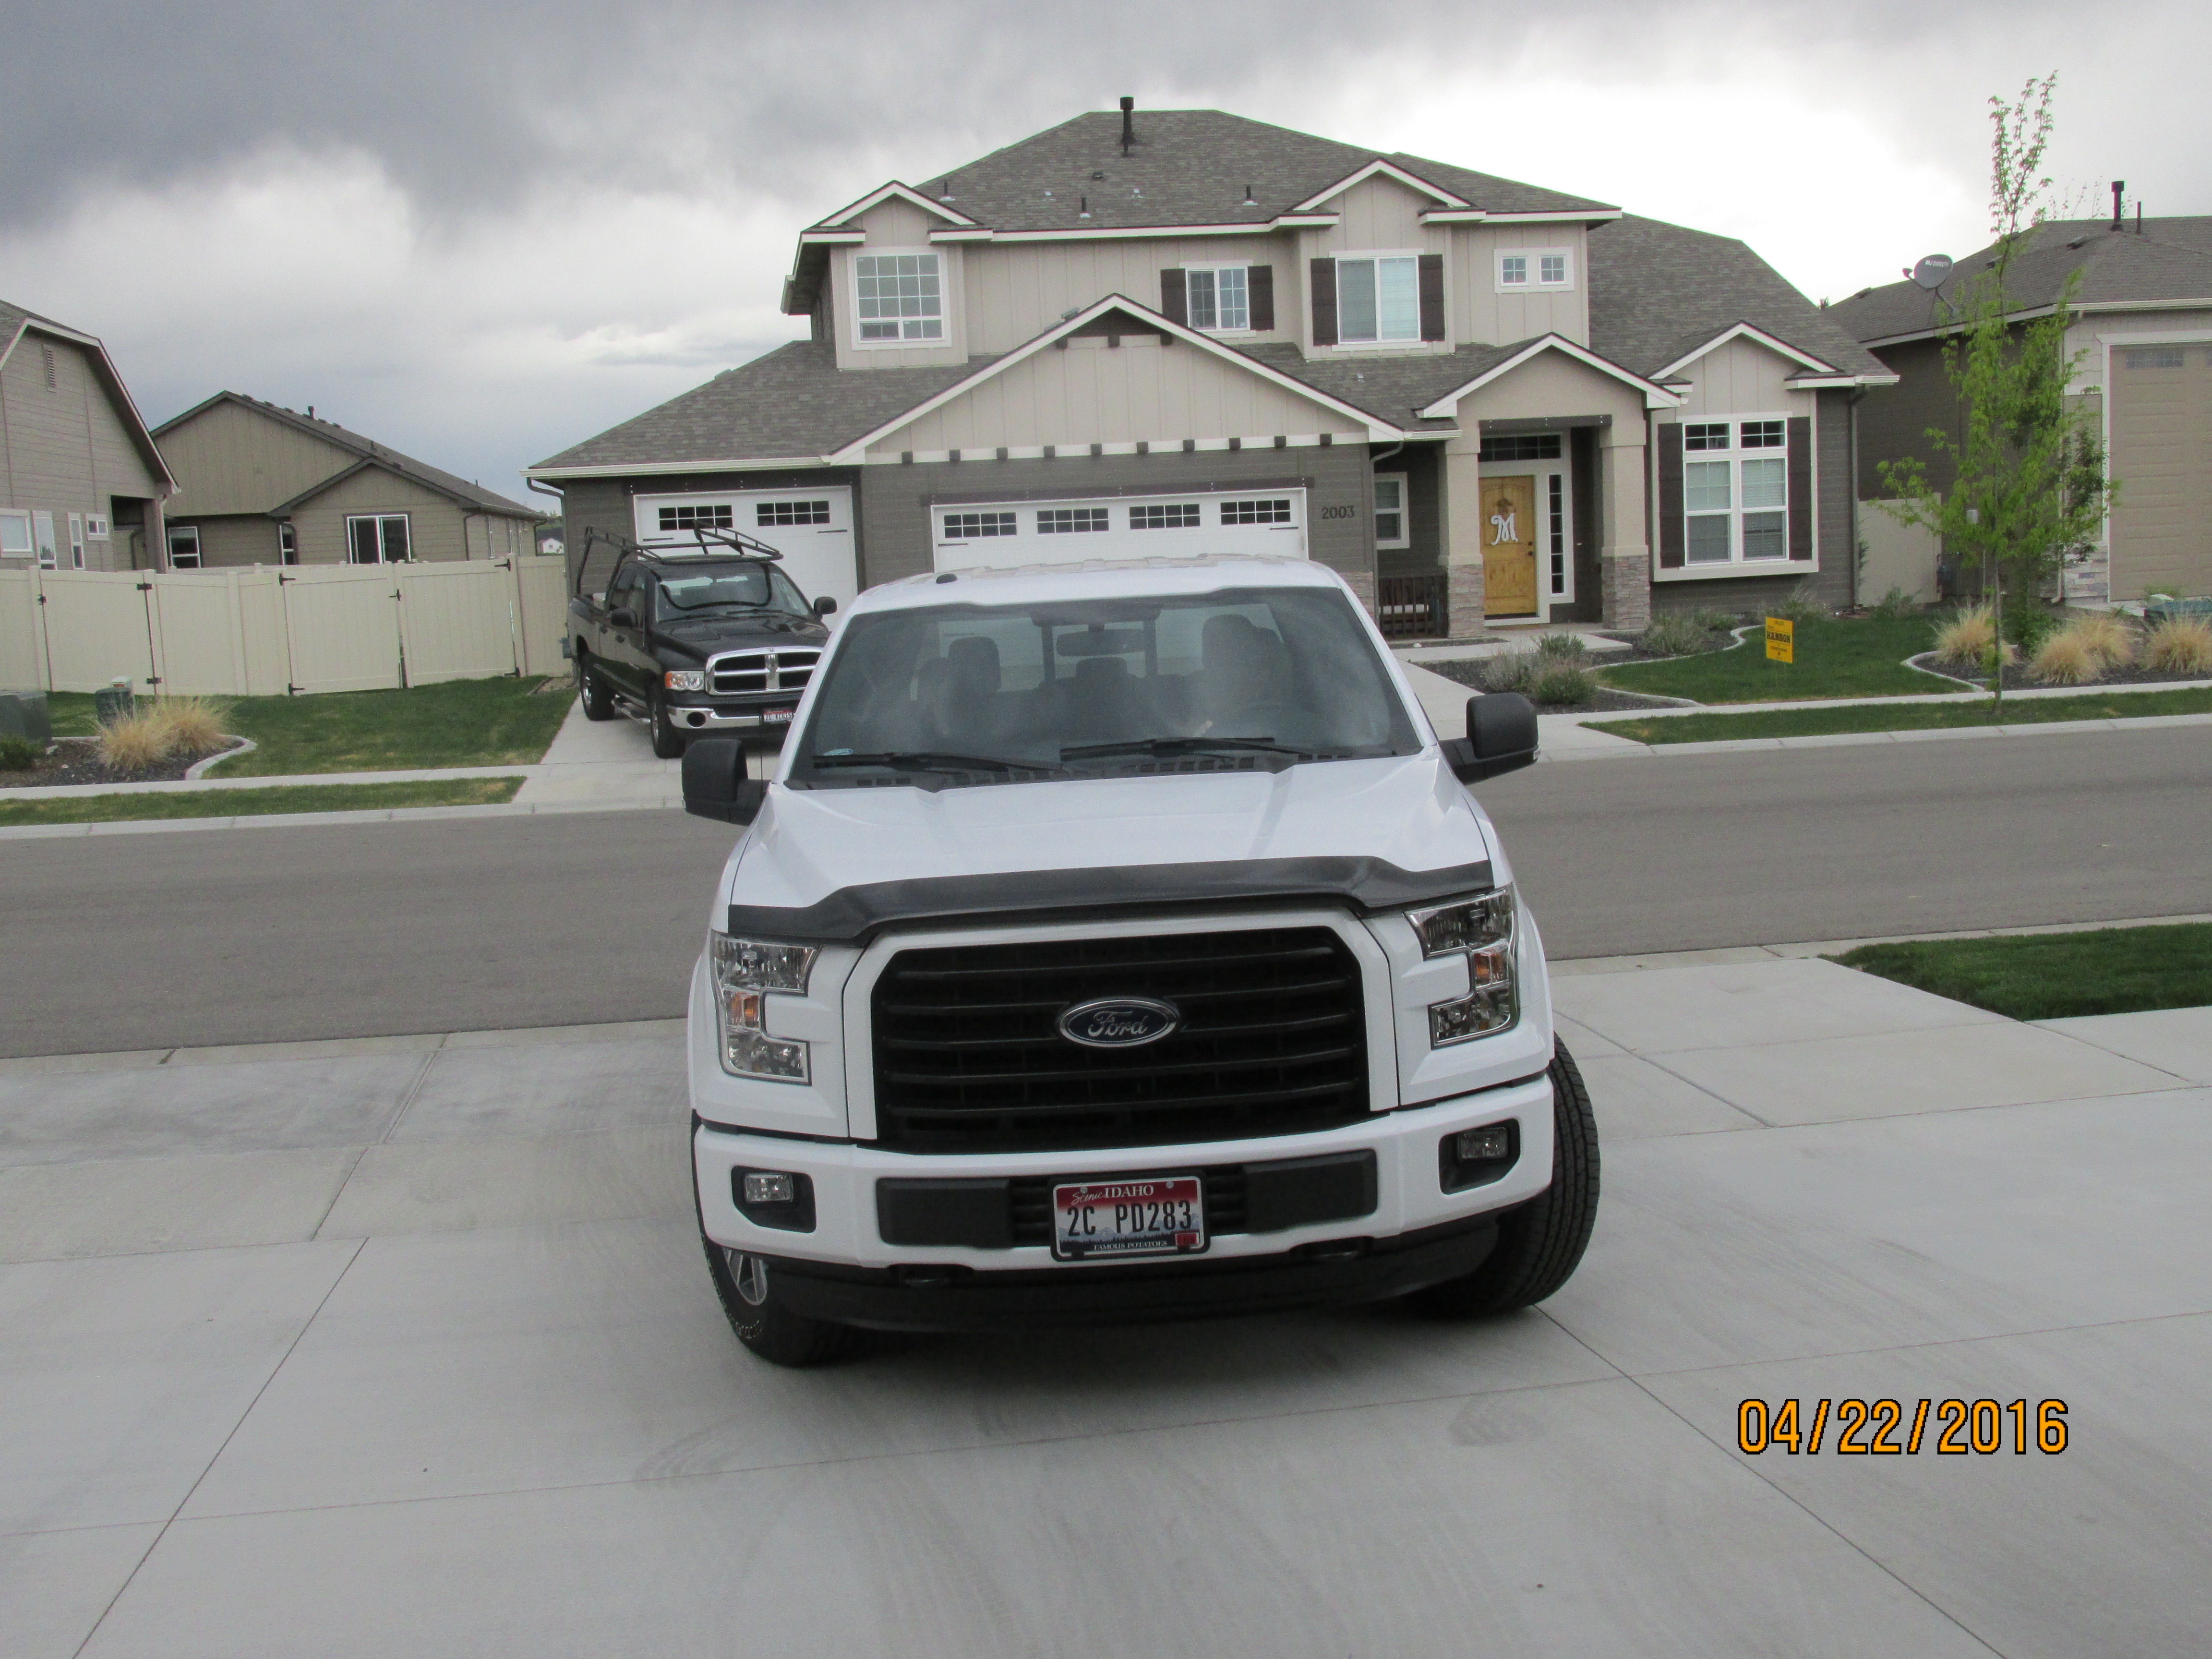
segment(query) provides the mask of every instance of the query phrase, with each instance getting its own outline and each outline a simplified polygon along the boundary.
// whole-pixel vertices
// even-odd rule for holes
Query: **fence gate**
[[[418,685],[451,679],[516,673],[520,669],[520,619],[516,613],[514,581],[507,561],[403,565],[398,572],[398,614],[407,684]]]
[[[148,596],[152,587],[144,574],[135,573],[40,572],[38,579],[48,688],[54,690],[96,691],[119,678],[128,678],[139,691],[155,690],[158,670],[153,651]]]
[[[221,571],[170,575],[161,583],[152,583],[147,598],[160,690],[167,696],[234,696],[246,690],[246,653],[231,578]]]
[[[290,667],[289,689],[299,693],[397,688],[401,684],[398,570],[381,568],[370,571],[295,568],[280,574]]]

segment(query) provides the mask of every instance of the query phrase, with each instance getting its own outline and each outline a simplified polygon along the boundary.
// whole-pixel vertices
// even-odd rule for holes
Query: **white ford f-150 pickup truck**
[[[811,678],[771,780],[750,780],[737,742],[695,741],[683,766],[688,810],[746,827],[722,872],[690,997],[688,1058],[697,1214],[713,1279],[740,1340],[772,1362],[805,1365],[838,1355],[861,1329],[947,1330],[1194,1317],[1410,1295],[1445,1313],[1500,1313],[1551,1295],[1579,1262],[1598,1202],[1598,1145],[1586,1089],[1553,1028],[1543,949],[1491,823],[1465,785],[1534,760],[1537,723],[1522,697],[1470,698],[1466,735],[1438,740],[1376,629],[1334,574],[1304,560],[1226,558],[921,575],[863,593]]]

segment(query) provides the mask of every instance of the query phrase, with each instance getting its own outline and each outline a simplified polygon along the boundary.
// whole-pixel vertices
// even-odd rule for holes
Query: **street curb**
[[[434,807],[404,808],[31,825],[0,826],[0,841],[239,829],[344,826],[380,823],[419,823],[490,817],[681,809],[680,795],[638,799],[530,803],[494,803]]]
[[[1620,750],[1574,751],[1540,756],[1540,759],[1563,763],[1628,758],[1637,755],[1654,757],[1724,754],[1758,750],[1832,747],[1868,744],[2077,734],[2094,732],[2122,732],[2212,724],[2212,713],[2074,721],[2055,721],[2014,726],[1942,727],[1911,730],[1811,734],[1801,736],[1650,744],[1603,732],[1626,746]]]
[[[1832,939],[1550,960],[1547,965],[1553,977],[1577,977],[1632,971],[1812,958],[1837,955],[1869,945],[2063,933],[2212,922],[2212,913],[2140,918],[2085,921],[1838,939]]]

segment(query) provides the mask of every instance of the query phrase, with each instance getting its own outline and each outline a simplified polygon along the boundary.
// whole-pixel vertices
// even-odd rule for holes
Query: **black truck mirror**
[[[617,628],[635,628],[639,620],[635,611],[628,606],[615,607],[609,612],[607,619],[610,625]]]
[[[836,601],[832,597],[820,596],[812,600],[812,609],[817,617],[826,617],[835,612],[837,608]]]
[[[1493,693],[1470,698],[1466,704],[1467,738],[1444,740],[1442,744],[1448,763],[1462,782],[1471,783],[1531,765],[1537,757],[1538,726],[1534,708],[1525,696],[1516,693]]]
[[[766,800],[768,782],[748,778],[745,747],[736,739],[708,738],[695,740],[686,748],[682,763],[683,795],[687,813],[744,826],[756,819]]]

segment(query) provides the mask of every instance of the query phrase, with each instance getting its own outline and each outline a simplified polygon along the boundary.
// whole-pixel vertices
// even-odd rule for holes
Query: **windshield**
[[[1304,586],[1011,607],[956,605],[855,617],[830,661],[789,776],[817,787],[908,779],[938,786],[954,773],[971,782],[1156,769],[1168,757],[1177,771],[1416,753],[1419,740],[1380,658],[1344,594]]]
[[[724,608],[766,609],[811,616],[811,611],[794,585],[780,571],[761,561],[730,561],[663,572],[659,585],[664,618]]]

